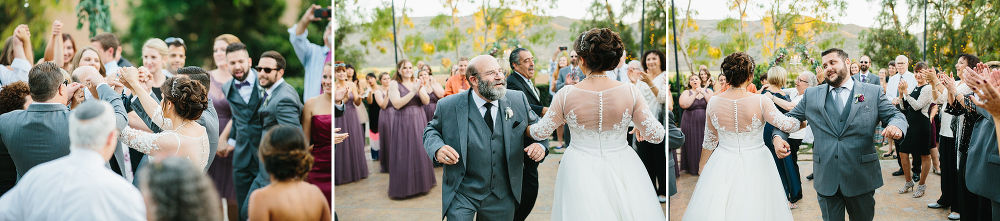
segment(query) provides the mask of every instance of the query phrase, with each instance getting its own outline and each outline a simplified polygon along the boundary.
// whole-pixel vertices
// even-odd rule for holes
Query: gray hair
[[[527,49],[518,47],[520,48],[518,48],[514,49],[511,53],[509,57],[509,64],[511,68],[511,70],[514,70],[514,65],[516,64],[520,65],[521,63],[521,59],[520,52],[524,51],[528,51]]]
[[[113,113],[113,108],[108,102],[100,100],[94,100],[85,102],[71,112],[69,119],[69,134],[72,146],[89,149],[97,151],[101,151],[102,145],[108,140],[105,140],[109,134],[116,130],[116,120]]]
[[[640,61],[636,60],[631,60],[628,64],[629,67],[633,67],[634,66],[641,70],[642,68],[642,63]]]
[[[222,216],[219,210],[220,206],[219,197],[214,185],[204,173],[193,165],[189,160],[177,157],[169,157],[157,162],[152,162],[147,166],[141,169],[139,176],[141,190],[148,197],[147,201],[154,204],[155,211],[147,211],[155,216],[155,220],[163,221],[196,219],[201,220],[221,220]]]
[[[810,71],[802,71],[799,76],[802,77],[806,77],[806,81],[808,82],[809,87],[813,87],[818,85],[817,79],[815,74],[814,74]]]
[[[898,55],[894,60],[894,61],[898,61],[898,60],[902,59],[908,62],[909,61],[907,57],[904,55]]]

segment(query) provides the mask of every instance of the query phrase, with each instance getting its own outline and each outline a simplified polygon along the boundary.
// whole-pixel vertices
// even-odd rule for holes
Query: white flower
[[[509,108],[511,107],[507,107],[506,110],[507,119],[511,118],[512,116],[513,118],[513,111]]]

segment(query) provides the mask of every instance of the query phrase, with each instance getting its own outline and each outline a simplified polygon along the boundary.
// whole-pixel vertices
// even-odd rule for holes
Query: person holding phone
[[[313,4],[309,8],[305,9],[303,14],[299,21],[288,30],[290,35],[289,39],[292,45],[296,55],[300,60],[304,69],[304,82],[311,82],[305,84],[302,99],[303,100],[320,95],[322,92],[320,85],[324,64],[331,61],[332,55],[332,45],[330,42],[330,37],[332,33],[332,23],[326,24],[323,36],[323,47],[307,40],[308,32],[307,28],[310,22],[323,20],[321,19],[325,18],[330,21],[330,13],[331,7],[324,9],[322,6]]]

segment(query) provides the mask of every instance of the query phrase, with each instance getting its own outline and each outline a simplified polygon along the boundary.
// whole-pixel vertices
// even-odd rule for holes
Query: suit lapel
[[[846,129],[850,123],[850,119],[856,114],[860,105],[853,105],[852,101],[856,93],[862,93],[859,90],[859,84],[855,83],[852,88],[851,92],[845,102],[845,108],[850,108],[850,111],[847,118],[846,118],[841,126],[838,136],[842,136]],[[843,117],[842,115],[838,117]]]
[[[502,128],[502,134],[504,137],[504,152],[507,157],[509,162],[511,155],[512,151],[508,149],[510,145],[514,142],[510,139],[516,136],[510,136],[511,128],[511,121],[507,117],[506,109],[509,108],[509,103],[507,98],[504,96],[500,98],[497,116],[498,123]]]
[[[845,120],[845,128],[853,119],[856,115],[860,108],[865,103],[859,102],[852,105],[849,116],[848,117],[846,122]],[[861,94],[863,97],[864,93],[863,89],[859,88],[857,84],[855,84],[853,89],[852,90],[852,97],[849,98],[848,102],[851,102],[851,100],[855,100],[854,98],[855,94]]]
[[[533,91],[531,85],[524,81],[521,76],[515,76],[511,75],[520,85],[524,93],[528,94],[531,97],[537,101],[538,99],[539,101],[538,97],[535,96]],[[519,74],[515,72],[514,75],[519,75]],[[501,98],[502,101],[506,98]]]
[[[459,135],[460,139],[459,146],[460,154],[468,155],[467,146],[469,134],[468,131],[469,123],[473,123],[474,118],[473,120],[470,116],[469,111],[477,111],[476,108],[472,108],[469,106],[475,106],[469,104],[474,104],[473,98],[470,96],[474,96],[472,92],[471,94],[469,89],[465,91],[461,92],[469,95],[465,102],[459,102],[457,109],[458,115],[459,113],[458,119],[468,119],[468,121],[457,120],[459,131]],[[466,160],[461,160],[464,169],[466,165]],[[470,115],[473,116],[479,116],[477,115]]]

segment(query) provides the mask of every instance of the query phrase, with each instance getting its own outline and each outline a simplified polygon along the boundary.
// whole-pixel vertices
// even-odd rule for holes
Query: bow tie
[[[245,86],[250,86],[250,82],[246,81],[242,82],[236,82],[234,85],[238,88],[236,89],[240,89]]]

